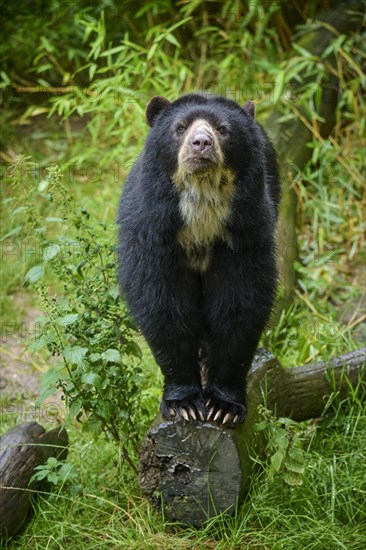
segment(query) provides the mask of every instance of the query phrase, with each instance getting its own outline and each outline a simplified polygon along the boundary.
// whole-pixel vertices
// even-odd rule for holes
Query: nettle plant
[[[302,446],[304,431],[298,423],[288,418],[276,418],[269,410],[262,406],[259,406],[259,415],[260,421],[255,425],[256,432],[261,432],[265,434],[267,445],[267,452],[269,459],[266,470],[269,481],[273,481],[277,477],[281,477],[286,484],[290,486],[301,486],[303,483],[303,477],[305,470],[305,454]]]
[[[126,458],[132,466],[128,451],[130,445],[136,442],[144,413],[140,398],[142,375],[140,366],[141,352],[134,340],[136,333],[125,306],[119,297],[116,269],[116,247],[114,243],[114,228],[94,219],[86,209],[79,206],[62,183],[62,174],[57,166],[48,170],[45,178],[36,187],[20,190],[18,184],[17,203],[23,203],[14,210],[14,217],[21,212],[21,217],[25,222],[22,232],[26,239],[30,229],[40,249],[37,264],[31,267],[25,277],[25,284],[34,286],[38,291],[44,316],[40,320],[40,331],[30,347],[34,352],[47,348],[52,355],[60,357],[63,361],[55,361],[43,377],[41,400],[54,393],[57,388],[61,389],[68,409],[69,417],[82,421],[85,427],[97,434],[104,432],[121,444]],[[23,170],[15,167],[12,174],[16,187]],[[53,217],[48,216],[51,210]]]

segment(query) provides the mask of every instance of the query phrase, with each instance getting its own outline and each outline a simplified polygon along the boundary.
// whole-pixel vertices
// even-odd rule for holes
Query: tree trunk
[[[248,380],[248,414],[244,423],[233,429],[225,428],[212,422],[164,421],[159,414],[142,443],[140,457],[140,482],[142,490],[156,506],[163,506],[165,518],[189,524],[198,525],[208,518],[224,511],[233,512],[246,493],[253,464],[249,455],[253,442],[253,433],[257,418],[258,405],[262,403],[267,385],[269,389],[266,398],[266,406],[281,416],[287,416],[297,421],[319,416],[324,409],[327,396],[338,389],[341,398],[346,396],[351,387],[355,387],[361,378],[366,382],[366,347],[357,351],[345,354],[326,363],[322,362],[289,369],[282,367],[274,356],[263,350],[258,353],[253,363]],[[256,454],[264,453],[265,449],[263,442],[256,445]]]
[[[289,306],[292,301],[296,280],[294,262],[299,256],[296,231],[296,217],[297,201],[294,186],[294,181],[297,175],[303,170],[306,163],[311,157],[312,151],[306,144],[314,138],[310,129],[296,116],[282,123],[278,121],[284,114],[284,108],[279,105],[270,116],[264,125],[274,144],[278,156],[281,175],[282,191],[282,197],[278,227],[278,254],[280,277],[283,292],[283,296],[279,301],[273,318],[278,317],[282,309]],[[362,10],[362,2],[357,0],[339,1],[333,8],[322,13],[319,20],[326,23],[329,27],[322,26],[304,35],[298,40],[297,44],[315,56],[320,56],[338,32],[347,33],[353,30],[360,19],[360,15],[356,12]],[[333,128],[338,97],[338,79],[330,70],[328,80],[322,84],[322,89],[318,91],[322,98],[319,109],[319,114],[324,120],[319,129],[321,136],[325,138],[330,134]],[[299,98],[289,98],[286,102],[291,102],[307,121],[309,117],[302,104],[301,93]],[[333,68],[337,68],[334,56],[330,56],[326,60]],[[305,85],[309,80],[303,79],[301,86]],[[282,15],[286,18],[286,12]]]
[[[6,432],[0,439],[0,537],[12,536],[20,532],[24,526],[30,510],[30,496],[41,487],[41,483],[33,483],[29,486],[29,481],[34,472],[35,467],[45,463],[49,457],[54,456],[61,460],[66,458],[68,450],[68,438],[66,430],[59,428],[46,432],[44,428],[35,422],[29,422],[21,424]]]

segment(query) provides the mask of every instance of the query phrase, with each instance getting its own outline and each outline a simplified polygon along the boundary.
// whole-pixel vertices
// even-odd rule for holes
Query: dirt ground
[[[0,420],[5,415],[12,414],[16,415],[18,423],[23,422],[35,421],[41,423],[53,423],[63,418],[65,409],[59,392],[49,397],[41,404],[37,404],[36,400],[40,395],[40,382],[42,374],[47,371],[47,364],[40,354],[31,353],[27,348],[40,328],[37,320],[42,313],[32,306],[24,307],[30,302],[26,294],[20,293],[14,296],[14,307],[26,311],[21,323],[3,325],[2,329],[0,351],[0,372],[1,412]]]

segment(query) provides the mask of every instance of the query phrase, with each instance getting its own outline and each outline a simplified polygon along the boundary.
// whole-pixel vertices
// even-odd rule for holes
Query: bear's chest
[[[235,188],[232,175],[226,174],[217,178],[195,179],[188,180],[179,188],[179,207],[183,222],[183,226],[179,230],[177,236],[178,243],[184,250],[189,267],[193,270],[203,272],[207,270],[211,258],[213,246],[216,241],[222,240],[230,244],[230,234],[225,226],[230,216]]]

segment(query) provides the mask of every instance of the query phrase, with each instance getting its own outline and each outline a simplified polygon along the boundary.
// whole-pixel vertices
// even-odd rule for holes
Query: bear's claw
[[[234,415],[234,416],[230,413],[226,413],[226,414],[223,419],[222,423],[223,425],[227,423],[229,424],[227,425],[235,425],[238,421],[240,417],[238,414]]]
[[[185,399],[183,400],[163,400],[161,407],[161,411],[164,418],[176,421],[182,420],[189,421],[198,421],[196,420],[205,421],[205,410],[203,402],[201,399],[193,399],[191,400]]]
[[[207,415],[207,420],[210,420],[215,411],[215,407],[211,407]]]
[[[239,403],[226,401],[212,397],[204,402],[202,399],[182,400],[175,400],[163,401],[161,408],[164,418],[171,420],[178,421],[183,420],[187,422],[192,421],[208,421],[220,423],[228,427],[233,427],[244,420],[246,411],[244,405]]]
[[[184,420],[189,421],[189,416],[186,410],[182,407],[178,409],[180,410],[179,411],[181,415],[184,419]]]
[[[207,421],[217,422],[229,427],[233,427],[240,423],[244,420],[246,412],[245,406],[240,403],[222,400],[215,397],[210,398],[206,399],[206,406],[211,405],[207,413],[206,418]]]
[[[216,413],[213,420],[215,421],[215,422],[219,420],[220,417],[222,412],[220,408]]]

